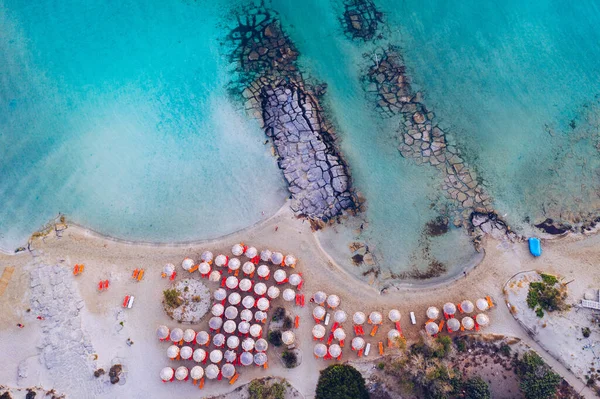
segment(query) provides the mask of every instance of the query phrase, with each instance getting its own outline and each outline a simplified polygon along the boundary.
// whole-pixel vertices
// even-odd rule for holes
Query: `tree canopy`
[[[316,390],[316,399],[368,399],[369,395],[365,385],[365,381],[360,372],[353,367],[348,365],[343,365],[337,364],[328,367],[321,371]]]

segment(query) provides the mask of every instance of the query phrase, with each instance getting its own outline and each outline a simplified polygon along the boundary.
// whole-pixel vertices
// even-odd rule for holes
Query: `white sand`
[[[520,271],[541,268],[563,276],[586,288],[600,286],[600,271],[593,266],[600,262],[600,237],[566,239],[544,244],[544,255],[537,259],[530,256],[526,245],[492,241],[485,243],[486,259],[464,278],[427,287],[404,287],[390,290],[383,296],[377,289],[354,278],[336,265],[320,248],[308,224],[296,219],[286,207],[262,224],[217,240],[183,245],[134,245],[100,237],[79,227],[70,226],[63,234],[63,238],[50,237],[34,242],[36,259],[28,253],[15,256],[0,255],[0,266],[15,265],[17,269],[6,292],[0,299],[0,352],[11,360],[0,372],[0,380],[12,386],[41,385],[45,388],[62,387],[71,398],[102,397],[161,398],[176,392],[179,398],[197,398],[199,391],[191,382],[162,384],[158,376],[160,369],[171,364],[164,354],[168,345],[155,339],[156,325],[163,324],[174,327],[172,320],[164,313],[161,303],[162,290],[169,286],[169,282],[160,276],[164,263],[178,264],[178,279],[187,275],[179,266],[184,257],[189,256],[197,260],[204,249],[229,254],[232,244],[242,241],[259,249],[268,248],[294,254],[300,259],[295,271],[302,272],[306,281],[303,290],[307,295],[307,306],[303,309],[289,307],[291,313],[301,315],[301,325],[297,334],[304,361],[297,369],[284,369],[271,348],[268,373],[255,367],[242,369],[240,380],[232,387],[225,381],[207,381],[203,396],[225,393],[257,377],[269,375],[285,378],[305,396],[313,395],[319,370],[332,363],[314,359],[311,332],[313,324],[308,296],[318,290],[340,295],[342,308],[350,315],[359,309],[367,314],[375,309],[386,315],[390,308],[398,308],[402,313],[402,327],[408,339],[416,338],[425,320],[425,311],[428,306],[469,299],[473,301],[488,294],[498,305],[488,312],[492,323],[485,331],[520,337],[543,356],[548,363],[579,390],[583,383],[545,352],[527,336],[502,302],[502,287],[511,276]],[[39,345],[46,336],[41,327],[50,320],[40,321],[24,310],[31,307],[30,272],[43,264],[60,266],[68,272],[63,284],[74,287],[72,301],[83,299],[84,306],[66,321],[69,329],[80,322],[82,335],[72,337],[76,345],[67,347],[65,358],[83,356],[87,347],[83,344],[89,340],[92,352],[98,355],[97,365],[107,370],[113,361],[122,361],[127,373],[125,385],[111,386],[97,381],[87,370],[95,365],[89,358],[85,359],[86,367],[70,368],[64,365],[48,372],[39,360]],[[387,332],[393,325],[386,319],[377,335],[366,339],[373,344],[369,358],[376,359],[378,341],[385,341]],[[345,326],[348,337],[343,359],[355,358],[349,347],[353,327],[346,321]],[[146,268],[145,280],[139,283],[131,280],[132,269]],[[135,306],[122,312],[121,303],[126,294],[135,295]],[[96,284],[101,279],[111,279],[111,287],[107,292],[97,293]],[[71,271],[74,263],[83,263],[87,266],[83,275],[73,278]],[[28,366],[28,377],[18,378],[19,364]],[[417,316],[417,326],[409,325],[408,311],[414,311]],[[196,330],[207,329],[208,316],[201,324],[192,326]],[[68,376],[75,378],[76,384],[63,382]],[[130,347],[125,344],[128,337],[136,343]],[[26,325],[23,330],[15,327],[20,321]],[[208,283],[211,290],[216,289],[217,283]],[[284,303],[280,297],[272,306]]]

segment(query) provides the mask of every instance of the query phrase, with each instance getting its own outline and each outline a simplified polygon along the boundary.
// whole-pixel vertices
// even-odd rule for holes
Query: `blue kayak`
[[[529,238],[529,247],[530,251],[533,256],[537,257],[541,256],[542,249],[541,248],[541,242],[539,238],[535,238],[531,237],[533,238]]]

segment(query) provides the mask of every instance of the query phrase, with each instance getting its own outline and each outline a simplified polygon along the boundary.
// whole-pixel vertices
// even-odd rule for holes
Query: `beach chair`
[[[173,272],[169,279],[171,280],[169,281],[174,281],[174,280],[176,277],[177,273],[175,272]]]
[[[229,384],[232,385],[236,382],[239,377],[239,373],[236,372],[234,376],[229,380]]]
[[[102,291],[103,289],[103,281],[100,281],[98,284],[98,291]]]
[[[456,306],[459,312],[460,310],[460,313],[464,313],[464,312],[460,303],[456,304]]]
[[[395,322],[395,326],[396,330],[398,330],[400,333],[402,337],[403,334],[400,322],[398,321],[399,322]]]
[[[360,349],[357,353],[358,358],[359,357],[362,357],[364,352],[364,349]]]
[[[199,266],[199,264],[194,265],[192,268],[190,268],[189,272],[192,273],[198,270]]]
[[[490,308],[494,307],[494,303],[493,303],[491,298],[490,296],[486,296],[485,298],[488,304],[489,308]]]
[[[371,331],[370,336],[373,337],[374,337],[377,332],[379,327],[378,325],[374,325]]]
[[[330,316],[331,317],[329,313],[327,313],[325,319],[325,323],[324,321],[325,326],[328,326],[330,320]]]
[[[300,318],[297,314],[295,317],[294,328],[297,329],[299,328]]]
[[[379,355],[383,355],[384,353],[383,343],[380,341],[378,344],[379,351]]]
[[[334,322],[334,324],[332,326],[331,331],[333,332],[339,327],[339,323],[338,322]]]
[[[443,331],[442,330],[445,323],[444,319],[443,321],[442,319],[439,324],[439,331]]]
[[[268,362],[265,362],[263,366],[263,367],[265,370],[268,369]]]
[[[340,340],[340,345],[339,343],[340,347],[342,347],[343,349],[345,342],[345,340]]]
[[[301,289],[303,285],[304,282],[303,277],[297,287],[299,289]],[[298,273],[301,277],[302,277],[302,273]]]
[[[131,309],[133,305],[134,301],[134,296],[130,296],[129,299],[127,306],[128,309]]]
[[[134,269],[132,276],[133,279],[137,280],[140,270],[136,268],[137,269]]]
[[[145,271],[144,269],[141,269],[137,278],[137,280],[138,282],[142,280],[144,275]]]
[[[332,331],[329,335],[327,342],[327,345],[331,345],[332,342],[334,338],[334,335]]]
[[[199,389],[202,389],[204,386],[205,381],[204,378],[201,378],[198,385]]]
[[[130,296],[128,295],[126,296],[125,297],[123,303],[123,308],[127,308],[129,302]]]

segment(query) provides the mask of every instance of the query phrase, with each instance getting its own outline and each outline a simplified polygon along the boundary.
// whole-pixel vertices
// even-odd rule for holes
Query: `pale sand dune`
[[[292,370],[285,369],[270,348],[269,370],[265,372],[255,367],[241,369],[241,377],[233,388],[224,381],[207,381],[202,395],[225,393],[257,377],[269,375],[286,378],[305,396],[313,395],[318,376],[318,370],[332,363],[314,359],[311,331],[313,325],[308,295],[318,290],[340,295],[341,308],[347,312],[380,310],[385,316],[391,307],[402,311],[402,324],[406,338],[415,339],[425,320],[425,309],[430,306],[490,295],[498,305],[490,311],[491,326],[484,331],[518,336],[538,351],[538,346],[529,339],[502,302],[502,287],[509,278],[519,271],[539,268],[560,274],[586,287],[600,287],[600,272],[592,266],[600,261],[600,236],[584,239],[573,237],[544,244],[544,255],[536,260],[529,255],[526,244],[514,244],[489,241],[485,244],[486,256],[482,263],[469,273],[467,277],[429,287],[404,287],[390,290],[383,295],[376,289],[352,277],[338,267],[320,250],[309,225],[295,218],[286,207],[262,224],[218,240],[184,245],[136,245],[103,238],[80,227],[70,226],[61,238],[51,237],[34,242],[36,259],[29,254],[13,256],[0,255],[0,266],[15,265],[17,269],[4,296],[0,298],[0,352],[11,360],[0,371],[0,381],[12,386],[42,385],[46,388],[63,387],[72,398],[101,397],[162,398],[174,392],[181,398],[198,397],[198,389],[190,383],[161,384],[158,375],[160,369],[171,364],[166,355],[167,344],[158,342],[154,335],[157,324],[175,325],[164,312],[161,305],[162,290],[169,287],[169,282],[159,276],[165,263],[177,264],[178,278],[188,275],[180,267],[181,260],[188,255],[196,260],[204,249],[229,254],[232,244],[242,241],[259,249],[266,248],[294,254],[300,259],[296,270],[303,273],[306,281],[303,291],[307,294],[307,306],[303,309],[289,307],[291,313],[301,315],[301,325],[297,334],[304,359],[302,365]],[[127,371],[126,384],[113,386],[98,383],[86,367],[58,367],[48,372],[38,360],[38,346],[44,334],[41,327],[53,320],[38,321],[34,313],[25,313],[31,306],[30,272],[41,264],[58,265],[68,272],[63,284],[74,286],[72,301],[83,299],[85,305],[74,318],[81,324],[83,336],[71,338],[84,343],[89,339],[94,353],[98,353],[97,367],[108,369],[114,359],[121,359]],[[373,345],[369,358],[376,358],[378,340],[385,341],[385,336],[392,325],[386,318],[376,337],[366,337]],[[542,353],[547,361],[578,389],[582,384],[553,359]],[[136,295],[134,308],[121,312],[121,302],[126,294]],[[146,268],[145,281],[138,283],[131,280],[131,272],[136,267]],[[87,266],[83,275],[73,278],[71,271],[74,263],[83,263]],[[111,285],[107,292],[97,293],[96,284],[101,279],[110,279]],[[27,376],[18,379],[19,363],[27,364]],[[347,340],[343,359],[355,358]],[[414,311],[417,317],[417,326],[410,325],[408,311]],[[68,371],[77,383],[64,383],[59,379],[68,378]],[[207,319],[202,324],[193,326],[196,330],[207,329]],[[68,347],[68,354],[80,353],[82,349]],[[351,339],[351,324],[347,321],[344,327]],[[96,365],[89,357],[83,363],[92,368]],[[131,347],[125,344],[129,337],[136,343]],[[118,331],[121,318],[125,322],[122,331]],[[16,328],[18,321],[26,325],[24,329]],[[216,289],[217,283],[210,283],[211,290]],[[272,306],[283,303],[280,297]]]

